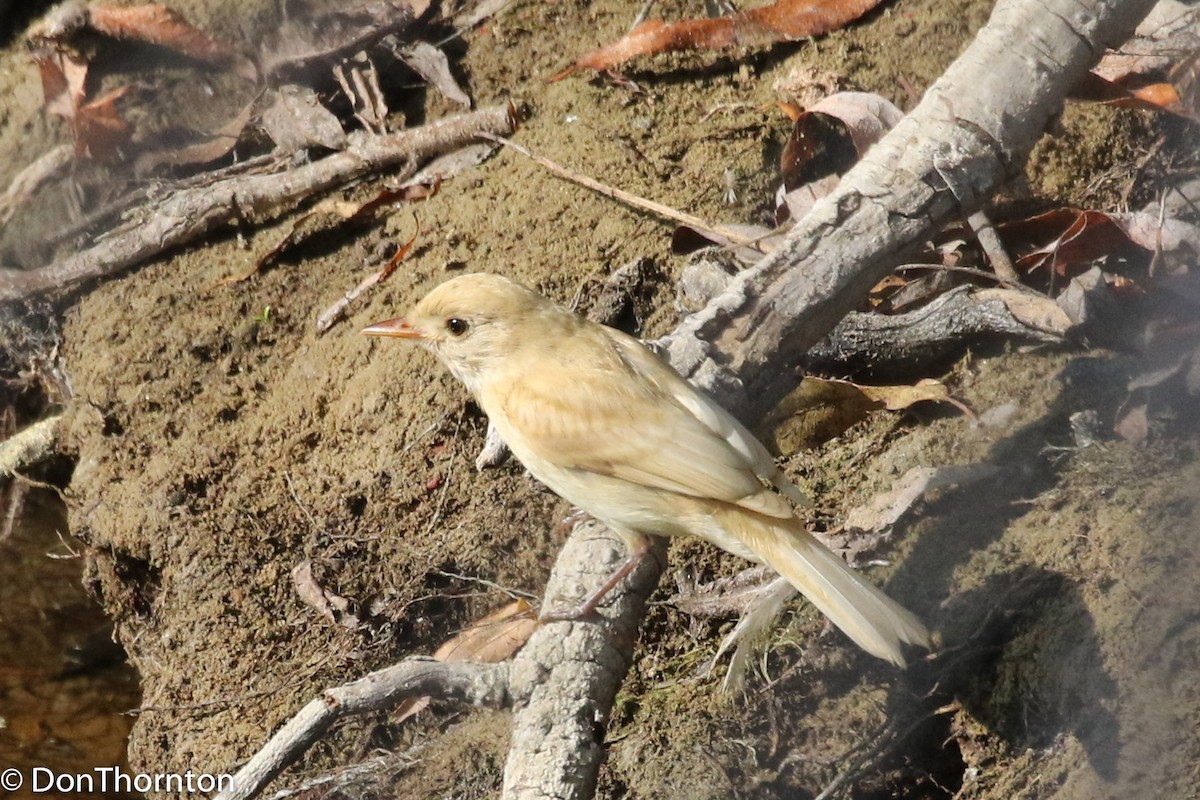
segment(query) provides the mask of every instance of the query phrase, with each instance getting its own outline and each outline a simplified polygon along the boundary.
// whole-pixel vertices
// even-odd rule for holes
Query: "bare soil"
[[[512,465],[477,475],[472,465],[487,423],[427,354],[357,335],[363,325],[397,315],[436,283],[463,270],[504,272],[566,303],[593,298],[605,274],[639,257],[652,261],[652,275],[624,321],[637,334],[661,335],[680,318],[671,284],[685,262],[670,253],[670,225],[557,179],[523,157],[503,151],[413,210],[400,210],[378,226],[317,237],[245,283],[218,286],[276,244],[292,220],[190,247],[100,286],[72,307],[63,333],[72,388],[67,444],[78,462],[70,490],[70,529],[89,546],[87,579],[143,680],[143,706],[128,742],[131,766],[147,772],[230,772],[319,690],[412,654],[428,653],[462,626],[508,600],[493,584],[539,595],[560,539],[549,531],[568,509]],[[882,732],[891,743],[849,782],[851,797],[1077,798],[1198,796],[1200,781],[1200,538],[1200,436],[1193,411],[1158,425],[1147,447],[1111,441],[1076,449],[1067,417],[1088,408],[1111,421],[1136,360],[1117,353],[1065,348],[1027,352],[965,354],[944,376],[958,397],[980,412],[1015,401],[1015,415],[1001,427],[977,427],[957,413],[926,409],[872,418],[816,450],[787,457],[787,470],[818,500],[813,523],[827,529],[911,467],[989,460],[1004,468],[994,482],[944,494],[899,528],[874,577],[940,632],[945,652],[901,675],[857,652],[800,603],[773,635],[745,696],[722,695],[719,674],[698,674],[732,620],[695,621],[664,604],[653,606],[633,668],[609,724],[601,794],[610,797],[810,797],[869,752]],[[524,146],[617,187],[724,222],[765,219],[789,122],[773,108],[776,81],[801,65],[910,107],[985,21],[991,4],[908,0],[887,4],[845,32],[782,48],[638,60],[627,72],[638,90],[581,77],[545,82],[574,56],[624,33],[641,3],[521,0],[449,49],[479,106],[518,97],[533,111],[516,138]],[[495,795],[507,741],[506,716],[440,709],[397,727],[383,717],[347,722],[279,783],[361,759],[379,748],[412,755],[389,763],[390,792],[412,799]],[[1125,110],[1071,108],[1031,161],[1027,183],[1008,203],[1111,205],[1131,183],[1134,203],[1153,195],[1151,180],[1129,164],[1159,134],[1169,150],[1185,139],[1182,124]],[[34,69],[15,43],[1,53],[0,179],[66,136],[60,125],[43,120]],[[279,23],[275,0],[172,3],[200,26],[231,41],[252,42]],[[324,337],[314,333],[315,318],[417,230],[421,233],[399,270]],[[362,625],[354,630],[330,622],[300,600],[290,574],[303,559],[313,559],[324,587],[351,600]],[[674,544],[668,575],[687,568],[705,580],[737,571],[737,560],[688,542]],[[454,111],[434,90],[414,89],[403,112],[412,125]],[[698,7],[671,1],[654,6],[666,19],[701,14]],[[369,197],[378,181],[345,192]]]

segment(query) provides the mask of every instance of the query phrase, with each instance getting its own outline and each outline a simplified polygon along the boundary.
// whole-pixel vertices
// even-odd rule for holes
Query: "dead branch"
[[[0,442],[0,478],[6,478],[53,455],[57,436],[57,429],[61,416],[54,416],[39,421],[15,433],[12,437]]]
[[[297,713],[233,776],[233,789],[216,795],[216,800],[244,800],[255,796],[287,766],[295,761],[337,721],[343,717],[390,709],[406,699],[427,696],[489,708],[503,708],[509,704],[509,665],[465,662],[442,662],[429,659],[411,659],[369,674],[354,682],[326,690]]]
[[[510,694],[514,699],[512,742],[505,766],[502,798],[535,798],[545,800],[592,797],[604,752],[595,727],[604,723],[629,665],[646,601],[658,581],[666,548],[660,543],[627,580],[610,593],[594,618],[567,622],[551,622],[540,627],[513,660],[510,675]],[[575,526],[558,558],[545,591],[545,605],[575,603],[603,583],[627,555],[622,541],[598,523],[590,519]]]
[[[1006,304],[993,294],[963,285],[943,294],[918,310],[892,315],[851,312],[832,331],[804,354],[804,366],[810,370],[833,369],[838,371],[881,368],[891,371],[928,365],[965,346],[986,337],[997,337],[1045,343],[1062,342],[1063,336],[1037,328],[1015,316]]]
[[[971,212],[1022,166],[1050,117],[1060,109],[1066,95],[1107,47],[1122,43],[1153,4],[1151,0],[1001,0],[985,28],[909,114],[853,167],[836,188],[795,225],[780,248],[737,277],[726,291],[703,310],[687,319],[667,341],[671,363],[699,384],[717,393],[734,412],[751,419],[763,414],[786,390],[792,365],[866,295],[871,286],[888,274],[902,253],[919,245],[948,218]]]
[[[497,106],[448,118],[420,127],[393,134],[375,135],[360,131],[350,135],[348,149],[288,170],[234,176],[211,184],[188,188],[147,204],[134,214],[137,219],[83,251],[39,269],[27,271],[0,268],[0,303],[53,289],[67,287],[89,279],[115,274],[171,249],[245,220],[260,224],[286,214],[308,198],[373,172],[394,169],[400,179],[410,176],[423,163],[440,154],[474,142],[484,134],[509,134],[516,123],[512,106]]]

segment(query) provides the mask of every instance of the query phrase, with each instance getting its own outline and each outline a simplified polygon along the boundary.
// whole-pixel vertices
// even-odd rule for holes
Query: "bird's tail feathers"
[[[931,647],[929,633],[917,617],[890,598],[812,536],[798,520],[790,521],[769,518],[741,511],[725,530],[738,533],[738,538],[793,585],[854,642],[869,653],[901,667],[906,666],[903,645],[908,644],[927,648]]]

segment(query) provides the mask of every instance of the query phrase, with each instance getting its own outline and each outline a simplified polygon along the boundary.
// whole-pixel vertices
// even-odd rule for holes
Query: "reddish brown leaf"
[[[228,155],[237,144],[252,115],[254,102],[245,106],[239,114],[217,130],[202,136],[188,144],[170,149],[149,151],[138,156],[136,163],[136,173],[145,174],[163,165],[177,166],[209,163]]]
[[[98,32],[116,39],[138,41],[172,50],[193,59],[220,67],[229,66],[236,56],[232,49],[210,37],[190,24],[177,12],[160,4],[147,4],[127,7],[93,4],[88,8],[91,27]]]
[[[100,98],[78,107],[75,123],[75,142],[78,153],[99,161],[108,161],[114,159],[129,141],[132,135],[132,127],[124,121],[116,107],[116,102],[129,91],[129,87],[121,87]]]
[[[1164,75],[1161,70],[1150,70],[1149,63],[1160,66],[1161,56],[1153,62],[1139,61],[1129,64],[1112,65],[1106,70],[1092,71],[1072,94],[1076,99],[1123,107],[1171,113],[1200,123],[1200,50],[1191,50]],[[1166,77],[1166,81],[1147,82],[1143,72],[1136,71],[1139,67]]]
[[[1001,230],[1009,240],[1019,244],[1024,243],[1024,252],[1018,261],[1018,266],[1027,271],[1045,267],[1064,276],[1073,268],[1087,266],[1100,257],[1113,254],[1127,254],[1134,245],[1108,213],[1065,208],[1045,213],[1025,220],[1002,225]]]
[[[770,5],[739,14],[712,19],[697,19],[668,23],[661,20],[646,20],[615,42],[586,54],[573,65],[552,77],[550,81],[556,81],[580,69],[609,70],[637,56],[687,50],[719,49],[736,45],[762,45],[819,35],[844,26],[862,15],[878,4],[879,0],[778,0]]]
[[[781,225],[787,218],[800,219],[816,201],[831,192],[838,182],[838,177],[847,170],[876,142],[903,117],[903,113],[887,100],[875,94],[859,92],[839,92],[820,100],[794,118],[794,124],[781,156],[782,190],[776,201],[776,222]]]
[[[96,100],[85,102],[88,64],[65,52],[36,51],[33,57],[39,68],[43,86],[45,109],[50,113],[65,119],[70,126],[76,154],[102,161],[111,159],[130,139],[132,130],[120,115],[115,103],[128,92],[128,87],[119,88]]]
[[[1200,254],[1200,228],[1177,219],[1161,219],[1152,212],[1112,213],[1063,208],[999,226],[1007,244],[1021,255],[1017,265],[1029,271],[1046,266],[1061,275],[1074,273],[1104,256],[1131,256],[1146,252],[1154,253],[1173,270]]]

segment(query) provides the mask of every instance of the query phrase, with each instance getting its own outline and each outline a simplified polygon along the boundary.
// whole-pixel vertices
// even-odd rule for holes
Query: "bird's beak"
[[[365,335],[402,338],[409,339],[419,339],[423,336],[404,320],[398,318],[372,324],[360,332]]]

